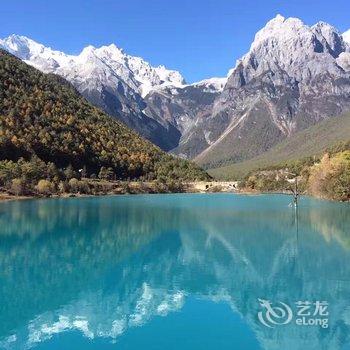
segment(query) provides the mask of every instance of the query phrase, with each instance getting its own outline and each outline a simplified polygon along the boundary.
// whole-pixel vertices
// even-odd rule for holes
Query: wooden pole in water
[[[295,187],[294,200],[294,204],[297,208],[298,202],[298,186],[297,175],[295,178]]]
[[[288,172],[286,173],[294,176],[294,191],[292,186],[291,190],[293,194],[293,203],[296,208],[298,205],[298,195],[299,197],[298,188],[298,183],[297,174],[291,173],[292,172]]]

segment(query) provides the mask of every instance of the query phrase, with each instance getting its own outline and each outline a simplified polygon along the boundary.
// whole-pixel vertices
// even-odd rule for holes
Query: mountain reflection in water
[[[349,346],[350,305],[350,207],[346,204],[333,203],[305,198],[301,200],[297,221],[296,212],[288,206],[291,199],[287,196],[242,196],[219,194],[215,195],[152,195],[73,199],[39,200],[2,203],[0,209],[0,348],[9,349],[39,348],[54,341],[59,345],[64,334],[73,333],[93,344],[100,339],[121,344],[123,337],[133,337],[132,330],[156,322],[157,317],[167,319],[173,314],[178,314],[178,318],[172,320],[174,332],[181,323],[186,322],[186,304],[196,301],[202,305],[202,317],[210,320],[211,315],[204,313],[206,307],[219,310],[222,303],[228,306],[238,328],[247,327],[252,349],[343,349]],[[329,328],[325,329],[315,326],[298,326],[293,323],[269,329],[260,323],[256,315],[260,309],[258,298],[291,305],[300,300],[324,300],[329,302]],[[210,344],[210,332],[206,334],[198,323],[196,336],[203,345]],[[229,345],[231,336],[239,339],[234,326],[231,333],[223,334]],[[163,339],[169,349],[181,347],[181,343],[169,344]]]

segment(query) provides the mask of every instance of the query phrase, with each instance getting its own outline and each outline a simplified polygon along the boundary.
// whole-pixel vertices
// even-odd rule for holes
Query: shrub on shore
[[[11,181],[11,186],[10,190],[17,196],[22,195],[25,193],[25,185],[23,180],[19,178],[16,178]]]
[[[41,179],[38,183],[36,187],[35,187],[39,194],[46,195],[50,195],[56,192],[54,184],[50,181],[49,180]]]

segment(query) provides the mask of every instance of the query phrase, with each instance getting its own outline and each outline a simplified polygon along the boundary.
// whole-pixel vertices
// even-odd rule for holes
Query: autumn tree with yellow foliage
[[[328,153],[324,155],[320,162],[314,165],[310,168],[310,172],[308,184],[309,192],[314,195],[323,198],[344,201],[350,200],[350,151],[345,151],[334,154],[334,156],[330,156]]]

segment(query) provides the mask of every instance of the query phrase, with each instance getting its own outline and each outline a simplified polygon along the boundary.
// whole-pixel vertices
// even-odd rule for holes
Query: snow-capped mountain
[[[126,54],[123,50],[118,48],[114,44],[97,48],[90,46],[84,48],[80,54],[76,56],[70,55],[54,50],[23,36],[13,35],[0,41],[0,47],[19,57],[27,63],[44,72],[57,74],[63,77],[73,84],[88,100],[108,113],[122,121],[145,137],[166,150],[173,148],[179,138],[178,133],[168,125],[164,125],[142,113],[146,106],[143,97],[152,90],[170,86],[180,87],[185,85],[185,81],[179,72],[167,69],[163,66],[154,67],[140,57],[134,57]]]
[[[283,139],[324,119],[338,115],[350,109],[350,30],[342,34],[335,28],[323,21],[309,27],[298,18],[284,18],[279,14],[257,33],[248,53],[238,60],[235,67],[230,70],[227,78],[213,78],[187,85],[179,72],[166,69],[164,66],[154,67],[141,58],[128,55],[114,45],[98,47],[87,46],[77,57],[53,50],[25,37],[13,35],[0,41],[0,47],[4,48],[40,70],[61,75],[69,81],[91,102],[125,123],[162,148],[188,158],[195,158],[200,164],[211,167],[243,160],[264,152]]]
[[[46,73],[54,73],[65,76],[69,79],[82,80],[92,74],[91,65],[99,67],[104,74],[94,78],[107,82],[109,77],[114,75],[121,79],[132,88],[144,97],[150,90],[169,85],[180,87],[184,85],[185,81],[179,72],[167,69],[163,66],[154,67],[141,58],[128,55],[124,51],[113,44],[97,48],[90,46],[84,48],[80,54],[76,56],[66,54],[62,52],[53,50],[24,36],[12,35],[7,38],[0,41],[0,46],[17,56],[26,62]]]
[[[293,133],[329,117],[341,114],[343,111],[350,110],[350,49],[337,29],[322,21],[312,26],[305,25],[300,19],[283,17],[279,15],[257,33],[248,53],[239,60],[230,75],[223,91],[215,102],[210,117],[199,127],[202,139],[209,139],[207,146],[197,158],[200,163],[209,166],[214,166],[242,160],[263,152]]]
[[[301,20],[294,18],[286,19],[279,15],[271,21],[263,29],[256,34],[255,38],[250,50],[237,64],[236,68],[230,78],[231,84],[235,86],[240,87],[250,82],[251,80],[269,70],[282,70],[299,81],[308,81],[314,77],[324,72],[325,67],[331,73],[337,75],[341,74],[336,61],[340,54],[346,51],[346,45],[337,29],[326,23],[320,22],[311,27],[306,26]],[[321,58],[323,62],[320,64]]]

